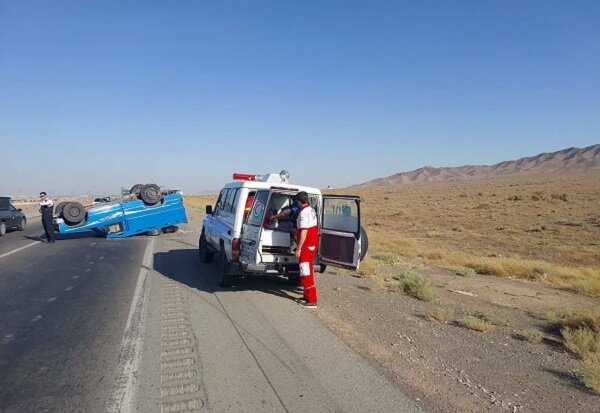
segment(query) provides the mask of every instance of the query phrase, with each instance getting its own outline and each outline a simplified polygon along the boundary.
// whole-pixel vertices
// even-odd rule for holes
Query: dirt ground
[[[440,299],[427,303],[396,292],[371,292],[370,280],[349,273],[341,274],[328,271],[317,279],[320,295],[317,316],[357,351],[377,363],[400,387],[410,387],[441,412],[598,412],[600,396],[582,386],[577,375],[578,362],[559,341],[559,333],[540,315],[548,308],[565,306],[589,308],[600,304],[597,299],[582,296],[539,283],[488,276],[461,277],[440,269],[431,268],[421,271],[433,281],[441,292]],[[470,330],[457,325],[455,320],[475,311],[481,311],[501,317],[507,324],[485,333]],[[535,344],[519,340],[516,334],[533,325],[545,331],[546,337],[542,343]],[[427,313],[440,308],[450,312],[450,321],[443,323],[430,320]]]

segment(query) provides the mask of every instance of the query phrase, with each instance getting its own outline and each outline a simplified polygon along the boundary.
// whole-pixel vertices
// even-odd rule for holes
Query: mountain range
[[[436,167],[426,166],[413,171],[399,173],[385,177],[371,180],[355,186],[394,185],[409,183],[441,181],[453,181],[482,178],[491,178],[505,176],[532,174],[567,173],[575,173],[588,172],[594,170],[600,170],[600,143],[584,148],[570,148],[550,153],[544,153],[511,161],[506,161],[492,165],[469,165],[457,167]]]

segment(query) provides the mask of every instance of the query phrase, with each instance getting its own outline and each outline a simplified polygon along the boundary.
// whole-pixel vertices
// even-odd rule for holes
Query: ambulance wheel
[[[62,212],[62,217],[67,224],[72,225],[76,225],[84,221],[85,217],[85,209],[81,203],[75,202],[69,202],[63,207]]]
[[[58,216],[60,216],[64,207],[68,202],[60,202],[56,207],[54,211],[54,214]]]
[[[369,243],[368,235],[365,229],[361,225],[361,235],[360,233],[361,239],[361,252],[360,261],[364,260],[366,256],[368,251]]]
[[[158,185],[153,184],[149,184],[142,187],[140,192],[140,196],[143,202],[148,205],[154,205],[158,203],[163,199],[163,195]]]
[[[130,189],[130,195],[140,196],[141,189],[145,186],[142,184],[134,184]]]
[[[221,247],[219,255],[219,262],[218,260],[219,268],[218,283],[220,287],[228,287],[232,285],[232,278],[229,272],[230,268],[229,263],[225,254],[225,251],[223,247]]]
[[[204,232],[202,232],[199,242],[199,253],[200,261],[204,263],[208,263],[212,262],[214,257],[212,251],[210,251],[210,249],[206,240]]]
[[[0,222],[0,237],[5,235],[6,233],[6,226],[5,222]]]

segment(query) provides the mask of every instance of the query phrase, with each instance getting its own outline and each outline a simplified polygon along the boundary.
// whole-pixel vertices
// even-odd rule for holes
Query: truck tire
[[[229,273],[230,269],[229,263],[226,256],[224,247],[221,247],[219,255],[219,268],[218,281],[218,285],[223,288],[228,287],[232,285],[232,277]]]
[[[145,186],[142,184],[134,184],[130,189],[130,195],[140,196],[141,189]]]
[[[0,222],[0,237],[5,235],[6,233],[6,225],[4,221]]]
[[[368,235],[365,229],[361,225],[361,252],[360,261],[364,260],[366,256],[368,251],[369,243]]]
[[[79,224],[85,220],[85,209],[81,203],[75,202],[69,202],[63,207],[61,216],[67,224],[71,225],[75,225]]]
[[[17,228],[20,231],[25,231],[26,227],[27,221],[25,217],[24,216],[21,220],[21,221]]]
[[[59,202],[54,211],[54,213],[56,216],[60,216],[64,207],[68,202]]]
[[[210,249],[206,240],[204,232],[202,232],[202,233],[199,240],[199,257],[201,262],[205,263],[209,263],[213,261],[214,255],[212,251],[210,251]]]
[[[154,230],[151,230],[146,232],[146,235],[151,236],[159,236],[162,232],[162,230],[158,229]]]
[[[140,196],[143,202],[148,205],[154,205],[158,203],[163,199],[163,195],[158,185],[153,184],[149,184],[143,186],[140,192]]]

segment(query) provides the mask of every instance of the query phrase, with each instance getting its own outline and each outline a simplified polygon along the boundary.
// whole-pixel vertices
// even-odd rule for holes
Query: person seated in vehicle
[[[269,225],[274,225],[278,229],[282,231],[288,232],[294,235],[296,230],[296,221],[300,211],[299,205],[295,202],[295,198],[290,198],[290,204],[282,208],[278,213],[276,209],[270,211],[269,217],[271,224]]]

